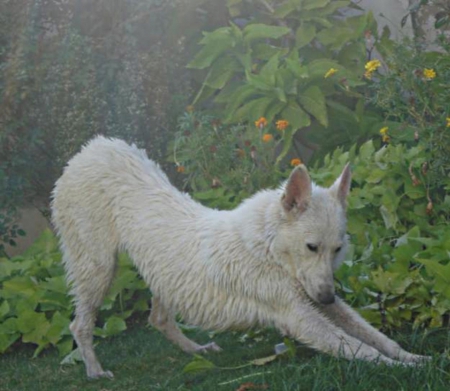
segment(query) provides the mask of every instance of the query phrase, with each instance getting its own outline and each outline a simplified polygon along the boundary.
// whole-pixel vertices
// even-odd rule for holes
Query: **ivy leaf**
[[[194,359],[183,368],[183,373],[194,373],[202,371],[211,369],[216,368],[215,364],[200,355],[194,355]]]
[[[326,127],[328,126],[328,118],[325,98],[320,88],[316,86],[312,86],[302,93],[301,93],[299,97],[299,101],[303,107],[306,111],[314,116],[319,122],[321,124]]]

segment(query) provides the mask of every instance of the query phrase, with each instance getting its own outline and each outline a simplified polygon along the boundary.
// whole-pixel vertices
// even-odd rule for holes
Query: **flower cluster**
[[[381,66],[381,62],[377,59],[369,61],[365,64],[365,71],[364,75],[367,79],[371,79],[374,72]]]
[[[379,133],[380,133],[382,137],[382,141],[387,144],[390,140],[390,136],[386,133],[388,133],[388,127],[384,127],[380,129]]]
[[[423,77],[427,80],[431,80],[435,78],[436,77],[436,73],[434,69],[425,68],[423,71]]]

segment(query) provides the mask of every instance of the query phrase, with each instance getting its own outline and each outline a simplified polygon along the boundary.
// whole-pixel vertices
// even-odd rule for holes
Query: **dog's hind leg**
[[[75,297],[75,320],[71,323],[70,329],[77,344],[86,367],[87,375],[90,378],[98,378],[102,377],[113,378],[112,372],[103,370],[103,369],[96,356],[93,345],[93,331],[98,309],[101,305],[113,278],[115,266],[115,254],[110,254],[96,257],[96,259],[90,259],[85,251],[80,257],[67,262],[69,274],[69,278],[72,283],[72,292]]]
[[[171,313],[164,307],[159,298],[154,296],[152,299],[152,307],[149,319],[149,323],[164,334],[168,339],[180,347],[184,351],[188,353],[201,353],[209,351],[220,351],[222,350],[216,343],[212,342],[204,345],[200,345],[186,337],[179,328],[176,323],[174,314]]]
[[[404,350],[395,342],[377,330],[369,324],[355,311],[349,306],[343,302],[340,298],[336,297],[335,304],[325,305],[320,307],[322,312],[332,320],[334,324],[341,328],[348,334],[375,348],[388,357],[407,363],[418,363],[430,360],[430,357],[412,354]]]

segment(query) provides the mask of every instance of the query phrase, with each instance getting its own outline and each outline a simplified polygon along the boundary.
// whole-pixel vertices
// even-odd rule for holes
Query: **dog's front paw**
[[[432,360],[432,357],[429,356],[419,355],[408,353],[408,354],[401,358],[401,360],[405,363],[413,365],[424,365]]]
[[[214,342],[212,342],[207,344],[199,346],[196,350],[196,352],[201,353],[206,353],[210,351],[214,351],[219,352],[223,349]]]

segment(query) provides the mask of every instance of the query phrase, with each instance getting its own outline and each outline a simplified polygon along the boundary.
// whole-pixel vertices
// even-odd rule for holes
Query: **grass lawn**
[[[141,321],[129,326],[127,331],[113,338],[99,341],[96,350],[104,368],[114,372],[114,380],[103,379],[92,381],[87,380],[83,364],[62,366],[56,350],[48,350],[35,360],[31,358],[33,349],[25,346],[18,346],[11,352],[0,357],[0,391],[51,390],[59,391],[96,390],[101,391],[120,390],[124,391],[139,390],[237,390],[242,383],[250,382],[260,386],[256,390],[363,390],[393,390],[397,391],[404,390],[450,390],[450,360],[446,358],[450,335],[448,330],[436,330],[427,335],[420,333],[396,334],[394,338],[410,351],[433,355],[433,361],[420,368],[390,367],[332,358],[299,345],[295,357],[284,357],[262,366],[249,366],[239,369],[215,369],[193,374],[184,374],[182,369],[193,359],[165,340],[156,330],[145,326]],[[248,339],[244,342],[240,341],[238,333],[225,333],[217,335],[213,338],[224,350],[220,353],[210,353],[205,357],[219,367],[236,367],[254,359],[272,355],[274,344],[281,342],[281,338],[275,331],[264,331],[257,340]],[[189,336],[197,341],[204,343],[211,340],[206,332],[190,331]]]

